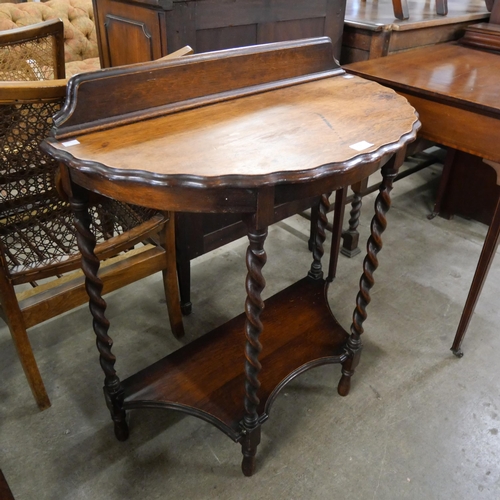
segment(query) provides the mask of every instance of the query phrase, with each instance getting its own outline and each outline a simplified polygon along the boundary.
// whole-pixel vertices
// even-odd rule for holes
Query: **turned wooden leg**
[[[96,343],[100,356],[100,363],[105,375],[104,388],[105,399],[113,420],[115,433],[118,440],[123,441],[128,438],[128,426],[126,422],[126,415],[123,409],[123,390],[119,379],[114,369],[116,359],[111,350],[113,343],[112,339],[108,336],[109,322],[105,316],[106,303],[102,297],[103,282],[97,277],[100,263],[94,252],[96,241],[94,234],[90,230],[91,217],[88,210],[88,192],[73,185],[70,201],[74,213],[78,246],[82,256],[82,269],[85,276],[86,289],[89,296],[89,306],[93,319],[93,326],[96,337]]]
[[[310,230],[308,244],[308,248],[312,253],[314,246],[316,237],[316,233],[319,213],[318,212],[318,207],[319,206],[315,205],[311,207]]]
[[[171,329],[176,338],[181,338],[184,334],[184,329],[179,294],[179,285],[177,276],[175,238],[175,227],[174,214],[166,214],[168,220],[160,235],[162,245],[166,252],[167,263],[166,268],[162,270],[164,288]]]
[[[261,437],[261,427],[259,426],[248,432],[244,437],[241,444],[242,448],[243,459],[242,464],[242,471],[244,475],[248,477],[252,476],[255,471],[255,459],[257,448],[260,443]]]
[[[479,260],[464,308],[451,350],[458,357],[462,357],[463,353],[461,349],[461,345],[476,305],[482,289],[483,285],[496,252],[499,243],[500,233],[500,197],[499,199],[492,220],[485,239]]]
[[[261,385],[258,377],[261,369],[261,365],[258,358],[262,348],[259,338],[263,328],[260,318],[264,305],[261,295],[265,285],[265,280],[262,274],[262,269],[266,262],[267,257],[264,248],[264,243],[267,236],[267,229],[256,229],[252,221],[247,221],[249,244],[246,256],[247,273],[246,284],[247,298],[245,304],[246,321],[245,326],[246,345],[245,350],[245,394],[244,401],[245,413],[241,424],[243,433],[242,448],[243,459],[242,464],[242,471],[245,476],[251,476],[255,470],[255,457],[260,438],[260,427],[258,411],[259,402],[258,391]]]
[[[364,331],[362,326],[367,317],[366,309],[371,299],[369,291],[374,286],[374,279],[373,275],[378,266],[377,255],[383,246],[381,236],[387,225],[386,215],[391,205],[390,193],[392,189],[393,181],[404,159],[405,148],[396,153],[393,157],[382,169],[383,180],[379,189],[380,191],[375,202],[375,214],[371,223],[371,234],[367,243],[367,254],[363,263],[363,273],[360,280],[360,290],[356,299],[356,307],[353,314],[353,322],[351,326],[351,332],[346,345],[346,359],[342,364],[342,375],[338,387],[338,393],[342,396],[346,396],[350,390],[351,378],[359,362],[362,348],[361,335]]]
[[[316,215],[315,219],[317,224],[314,233],[314,243],[312,246],[313,261],[310,269],[307,276],[314,279],[323,279],[323,274],[321,260],[324,253],[324,249],[323,245],[326,238],[327,216],[330,206],[329,197],[331,193],[326,193],[321,196],[319,203],[316,209]]]
[[[354,374],[356,368],[359,363],[360,358],[362,349],[362,345],[360,341],[357,345],[356,343],[352,342],[348,344],[348,357],[346,361],[342,364],[342,369],[341,371],[342,375],[338,387],[338,394],[342,396],[347,396],[350,391],[350,386],[351,378]]]
[[[48,396],[34,356],[27,332],[23,315],[18,303],[13,285],[5,274],[5,267],[3,264],[0,268],[0,291],[1,303],[10,332],[20,361],[29,385],[36,402],[40,410],[44,410],[50,407],[51,404]]]
[[[362,194],[363,189],[366,189],[368,178],[362,182],[354,185],[352,187],[354,195],[351,204],[350,218],[348,223],[349,225],[348,229],[342,233],[343,243],[340,250],[342,254],[350,258],[351,258],[361,253],[361,249],[359,247],[359,233],[357,229],[359,224],[359,220],[362,203]]]

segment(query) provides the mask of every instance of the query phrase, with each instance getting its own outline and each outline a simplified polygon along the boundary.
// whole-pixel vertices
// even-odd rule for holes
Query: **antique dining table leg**
[[[382,241],[381,236],[387,226],[386,215],[391,205],[390,193],[392,189],[394,180],[405,157],[406,147],[396,153],[382,168],[383,181],[380,186],[378,195],[375,201],[375,213],[371,222],[371,234],[367,243],[367,254],[363,263],[363,273],[360,280],[360,290],[357,295],[356,302],[350,334],[346,346],[346,359],[342,364],[342,375],[338,385],[338,393],[342,396],[347,396],[350,390],[351,378],[359,362],[362,348],[361,336],[364,331],[363,324],[367,317],[366,307],[371,300],[370,291],[374,284],[374,279],[373,275],[378,266],[377,256],[382,248]]]
[[[123,441],[127,439],[129,434],[125,410],[123,410],[123,400],[124,396],[120,381],[114,369],[116,359],[111,350],[114,341],[108,336],[109,322],[105,315],[106,303],[102,296],[103,283],[98,276],[100,262],[95,254],[96,238],[90,229],[91,217],[88,208],[89,204],[87,191],[73,184],[71,188],[70,203],[74,214],[78,245],[82,258],[82,269],[85,276],[85,284],[89,299],[89,306],[93,319],[93,327],[96,337],[96,343],[99,353],[100,363],[105,375],[105,379],[103,388],[105,399],[113,421],[115,434],[118,440]]]
[[[265,280],[262,273],[262,269],[266,262],[267,256],[263,246],[268,233],[267,228],[257,228],[255,215],[244,219],[247,225],[249,244],[246,255],[247,276],[245,285],[247,294],[245,305],[246,320],[245,325],[245,387],[244,406],[245,412],[241,424],[243,437],[241,444],[243,457],[242,464],[242,471],[245,476],[252,476],[255,470],[255,458],[261,435],[261,424],[259,420],[258,408],[260,401],[257,393],[260,387],[259,374],[262,368],[258,358],[262,348],[259,338],[263,328],[260,318],[264,305],[261,294],[265,286]]]
[[[500,196],[494,212],[493,218],[488,230],[473,279],[454,340],[451,350],[458,357],[462,357],[463,353],[461,349],[462,342],[468,327],[483,286],[485,280],[495,255],[499,243],[500,231]]]

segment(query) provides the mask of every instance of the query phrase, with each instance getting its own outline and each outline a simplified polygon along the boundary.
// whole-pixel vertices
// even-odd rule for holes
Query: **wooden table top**
[[[360,62],[345,66],[346,70],[357,75],[368,77],[380,83],[389,85],[397,90],[444,101],[456,106],[500,116],[499,78],[500,72],[500,55],[464,46],[456,42],[421,48],[375,60]]]
[[[75,137],[79,143],[50,140],[51,146],[70,159],[70,163],[83,171],[98,171],[111,178],[133,178],[139,169],[143,179],[171,186],[177,182],[213,186],[230,185],[241,187],[314,179],[365,161],[373,161],[385,154],[398,149],[403,136],[414,135],[418,124],[418,118],[406,100],[391,90],[374,83],[349,75],[340,75],[193,109]]]

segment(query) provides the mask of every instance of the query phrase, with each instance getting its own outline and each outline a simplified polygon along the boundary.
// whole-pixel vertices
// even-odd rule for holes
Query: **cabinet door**
[[[167,45],[165,29],[165,11],[135,4],[129,4],[114,0],[94,0],[94,4],[101,62],[101,67],[112,67],[154,60],[167,54]]]

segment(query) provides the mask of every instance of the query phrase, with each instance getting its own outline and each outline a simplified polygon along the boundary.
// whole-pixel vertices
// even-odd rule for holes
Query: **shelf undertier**
[[[236,441],[241,437],[240,422],[244,416],[245,314],[242,314],[121,382],[125,392],[124,408],[159,407],[179,410],[211,422]],[[260,401],[258,412],[262,421],[266,419],[270,406],[278,392],[297,375],[312,367],[327,363],[339,363],[344,357],[344,347],[348,334],[337,322],[331,312],[327,302],[325,281],[304,278],[265,301],[265,308],[261,316],[264,328],[260,338],[263,348],[259,358],[262,368],[258,378],[261,384],[258,394]]]

